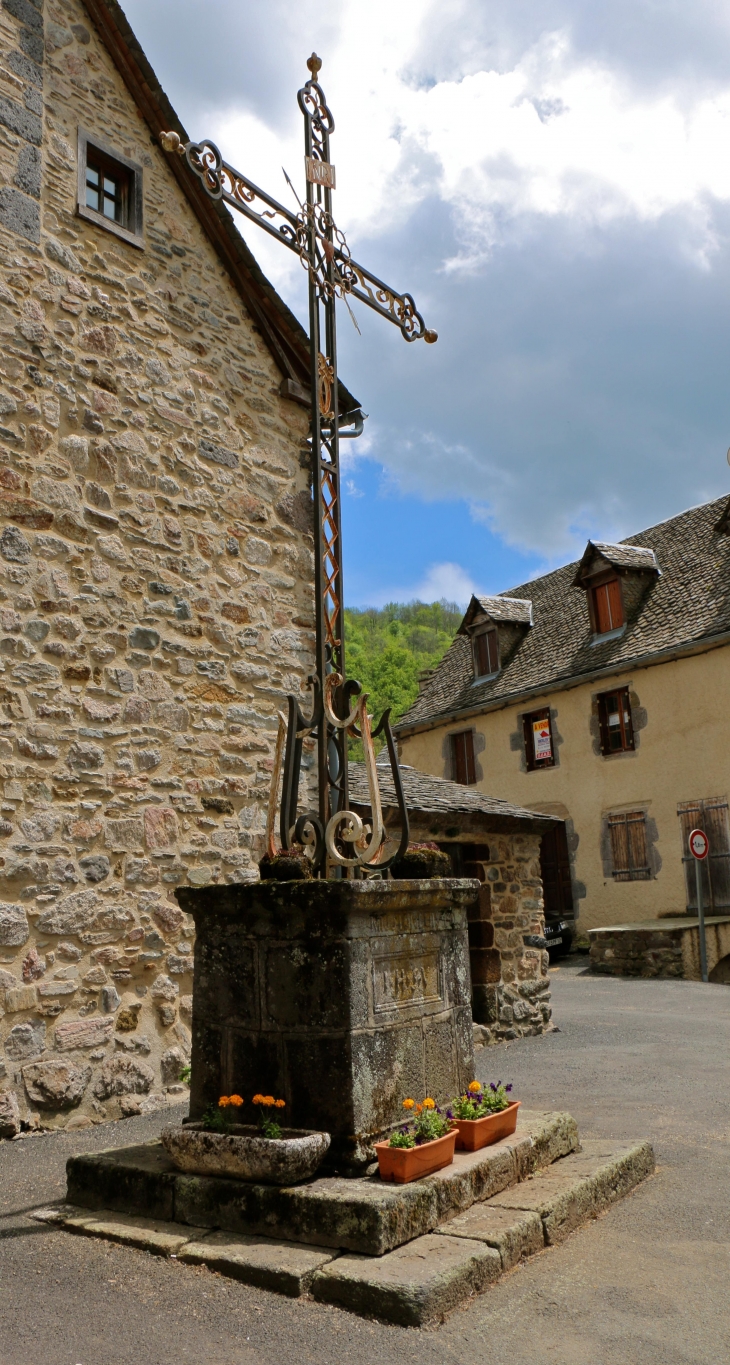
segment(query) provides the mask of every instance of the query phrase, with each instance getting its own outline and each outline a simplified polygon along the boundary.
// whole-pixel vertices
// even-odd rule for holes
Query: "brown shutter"
[[[650,874],[645,813],[636,812],[627,815],[627,826],[630,868],[633,879],[649,878]]]
[[[465,753],[466,779],[466,785],[473,785],[476,781],[476,771],[474,745],[474,736],[473,731],[466,731],[463,736]]]
[[[622,717],[622,733],[624,750],[633,750],[635,747],[629,689],[625,688],[620,691],[619,696],[620,702],[622,709],[621,713]]]
[[[628,812],[608,816],[608,824],[611,841],[613,879],[620,881],[646,879],[651,878],[651,869],[649,865],[646,831],[646,816],[644,812]]]
[[[601,585],[593,590],[593,595],[596,624],[596,634],[604,634],[610,630],[610,618],[606,585]]]
[[[612,579],[605,585],[607,594],[609,611],[611,624],[608,628],[612,630],[617,629],[624,624],[624,617],[622,597],[620,581],[617,579]]]
[[[720,799],[704,801],[705,821],[705,831],[708,837],[710,849],[708,858],[712,896],[712,908],[716,911],[727,909],[730,904],[730,832],[728,826],[728,803]]]
[[[607,700],[607,694],[598,695],[598,712],[600,739],[600,746],[601,752],[604,756],[610,753],[608,729]]]
[[[499,667],[498,635],[496,630],[489,630],[485,637],[487,652],[488,671],[491,673],[497,672]]]
[[[485,634],[480,634],[475,637],[474,643],[477,677],[481,677],[485,675],[490,671],[488,659],[487,638]]]
[[[681,802],[678,807],[682,839],[683,861],[685,869],[687,902],[687,909],[697,912],[696,876],[694,864],[695,860],[689,852],[689,835],[695,827],[704,831],[704,814],[701,801]],[[707,906],[709,894],[709,877],[703,867],[703,901]]]
[[[465,731],[451,736],[451,740],[455,781],[462,785],[474,785],[476,781],[473,731]]]
[[[689,852],[689,835],[696,827],[706,833],[709,843],[709,857],[700,863],[703,906],[706,912],[718,912],[730,908],[730,829],[728,823],[728,802],[723,798],[710,798],[703,800],[679,803],[678,810],[682,834],[683,858],[685,869],[688,910],[697,911],[696,878],[695,860]]]
[[[525,715],[523,718],[523,732],[525,749],[526,765],[528,771],[533,771],[535,766],[534,757],[534,749],[532,725],[532,715]]]
[[[612,873],[616,880],[627,880],[629,871],[629,849],[626,819],[624,815],[609,816],[608,822],[611,844]]]

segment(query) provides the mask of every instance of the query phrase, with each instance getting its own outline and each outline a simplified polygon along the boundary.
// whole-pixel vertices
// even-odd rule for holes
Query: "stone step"
[[[527,1172],[523,1180],[460,1211],[449,1201],[447,1221],[382,1255],[342,1254],[335,1248],[255,1234],[243,1234],[101,1209],[94,1212],[68,1204],[33,1214],[38,1220],[57,1223],[72,1232],[101,1237],[210,1268],[253,1285],[294,1297],[310,1292],[315,1298],[367,1316],[414,1327],[438,1320],[461,1302],[486,1288],[523,1259],[563,1240],[568,1234],[606,1209],[654,1171],[654,1154],[648,1141],[618,1145],[600,1140],[586,1140],[580,1149]],[[429,1183],[444,1185],[431,1176]]]
[[[32,1216],[38,1221],[56,1224],[71,1232],[105,1239],[191,1264],[200,1265],[255,1286],[292,1297],[298,1297],[309,1291],[314,1274],[338,1255],[337,1251],[263,1237],[242,1236],[153,1219],[101,1210],[91,1214],[69,1204],[34,1212]]]
[[[441,1225],[435,1233],[423,1236],[379,1258],[343,1255],[316,1274],[310,1290],[315,1298],[365,1315],[411,1327],[437,1321],[455,1305],[489,1285],[524,1257],[561,1240],[581,1224],[596,1216],[654,1170],[654,1155],[648,1141],[620,1147],[598,1142],[584,1144],[584,1151],[561,1159],[547,1171],[528,1179]]]
[[[68,1199],[73,1205],[151,1216],[165,1221],[352,1251],[371,1256],[381,1255],[434,1230],[441,1222],[467,1210],[473,1204],[492,1196],[575,1150],[578,1145],[577,1127],[570,1114],[522,1113],[515,1135],[474,1153],[457,1153],[453,1165],[425,1179],[403,1187],[384,1183],[378,1177],[353,1179],[325,1177],[288,1189],[214,1177],[185,1175],[176,1170],[159,1142],[75,1157],[67,1163]]]

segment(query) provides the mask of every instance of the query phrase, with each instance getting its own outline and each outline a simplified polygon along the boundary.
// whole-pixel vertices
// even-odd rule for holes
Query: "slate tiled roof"
[[[533,628],[527,632],[496,677],[474,684],[471,642],[459,634],[396,729],[400,732],[456,714],[472,712],[529,692],[555,689],[582,675],[617,672],[651,656],[700,643],[730,631],[730,533],[719,528],[728,503],[725,498],[701,505],[625,540],[619,547],[597,547],[631,551],[637,547],[654,552],[661,574],[647,578],[645,595],[620,636],[593,643],[584,589],[573,586],[578,564],[573,563],[500,595],[533,601]],[[648,567],[644,556],[641,564],[626,567]]]
[[[609,564],[618,569],[634,569],[644,572],[660,572],[655,553],[652,549],[645,547],[589,541],[579,566],[575,582],[580,583],[583,570],[593,561],[596,551]]]
[[[480,823],[485,830],[515,829],[522,826],[526,832],[541,832],[554,823],[554,817],[537,813],[489,796],[473,787],[468,787],[423,773],[411,766],[400,764],[400,770],[406,804],[411,818],[441,816],[456,817],[465,816],[472,817],[470,825],[474,824],[473,817],[483,817]],[[349,766],[350,805],[358,811],[369,810],[370,804],[366,769],[364,764],[352,762]],[[396,807],[396,796],[390,767],[378,762],[378,775],[383,809]]]
[[[532,616],[531,601],[501,596],[484,596],[478,595],[476,599],[484,612],[490,616],[495,622],[512,622],[527,625],[531,624]]]

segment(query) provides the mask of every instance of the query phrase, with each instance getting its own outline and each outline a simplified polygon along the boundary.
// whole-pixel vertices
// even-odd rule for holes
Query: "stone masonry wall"
[[[489,843],[474,848],[479,860],[464,862],[463,875],[478,877],[482,884],[479,899],[469,911],[470,960],[472,979],[472,1002],[476,1046],[543,1033],[550,1027],[551,1013],[547,952],[544,946],[543,896],[539,857],[540,835],[488,835]]]
[[[188,1055],[193,927],[173,900],[174,886],[243,881],[256,876],[278,708],[312,668],[312,563],[305,475],[298,460],[308,414],[277,395],[281,377],[79,2],[4,0],[0,26],[0,1136],[13,1136],[21,1125],[82,1126],[180,1099],[179,1071]],[[78,124],[144,167],[145,251],[75,216]]]

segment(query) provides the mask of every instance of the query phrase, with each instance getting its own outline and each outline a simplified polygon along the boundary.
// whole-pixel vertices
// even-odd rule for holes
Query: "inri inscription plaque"
[[[414,955],[407,953],[377,957],[373,961],[373,1001],[376,1014],[418,1005],[443,1003],[443,974],[440,954],[437,950]]]

